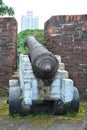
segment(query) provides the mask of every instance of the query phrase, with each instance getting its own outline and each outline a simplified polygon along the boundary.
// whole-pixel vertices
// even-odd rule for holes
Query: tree
[[[0,14],[1,16],[6,15],[13,16],[15,13],[13,8],[11,7],[9,7],[3,3],[3,0],[0,0]]]
[[[36,37],[35,38],[41,43],[44,44],[44,30],[42,29],[38,29],[32,30],[29,29],[22,31],[18,34],[18,38],[16,39],[18,40],[17,43],[17,48],[18,60],[19,62],[19,55],[22,53],[23,54],[28,52],[28,50],[29,52],[28,47],[26,47],[25,40],[26,42],[26,38],[32,35]]]

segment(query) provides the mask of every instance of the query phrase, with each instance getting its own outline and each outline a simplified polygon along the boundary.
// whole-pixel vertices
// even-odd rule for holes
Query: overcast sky
[[[34,15],[34,16],[38,16],[39,20],[39,28],[44,28],[44,22],[48,20],[51,16],[55,15],[59,15],[74,14],[87,14],[87,0],[3,0],[3,2],[9,6],[12,6],[15,10],[15,16],[13,16],[17,19],[18,23],[18,28],[20,32],[21,20],[21,16],[25,14],[26,14],[27,10],[32,10]]]

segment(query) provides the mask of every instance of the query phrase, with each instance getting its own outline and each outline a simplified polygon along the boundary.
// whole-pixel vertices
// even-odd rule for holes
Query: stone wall
[[[3,92],[7,91],[8,87],[8,82],[11,77],[12,77],[12,73],[16,66],[16,57],[17,51],[16,47],[17,39],[17,23],[15,19],[16,18],[10,17],[12,18],[6,17],[8,18],[0,18],[0,96]]]
[[[87,89],[87,15],[65,15],[62,15],[58,16],[52,16],[49,20],[45,22],[45,44],[48,49],[53,53],[61,56],[62,58],[62,62],[65,63],[65,67],[67,71],[69,71],[70,78],[74,80],[75,85],[78,89],[82,98],[87,99],[87,94],[85,93],[85,89]]]

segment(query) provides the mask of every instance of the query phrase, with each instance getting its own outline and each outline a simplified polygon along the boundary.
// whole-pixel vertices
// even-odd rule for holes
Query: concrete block
[[[51,90],[50,95],[51,99],[57,99],[55,100],[60,99],[60,97],[61,93],[60,95],[61,89],[60,90],[61,86],[61,79],[55,79],[52,84],[51,86]]]
[[[58,70],[65,70],[65,66],[64,63],[59,63],[59,67]]]
[[[32,89],[32,100],[37,100],[39,98],[38,95],[39,97],[38,92],[38,84],[37,79],[33,79],[31,83]]]
[[[62,100],[67,103],[67,102],[71,102],[71,101],[73,98],[73,80],[69,79],[62,79],[62,89],[61,90]]]
[[[59,55],[55,55],[59,63],[61,63],[61,56]]]
[[[17,87],[18,85],[18,79],[12,79],[14,80],[9,80],[9,87]]]
[[[70,77],[69,76],[68,71],[64,70],[58,70],[56,75],[55,78],[60,78],[61,79]]]

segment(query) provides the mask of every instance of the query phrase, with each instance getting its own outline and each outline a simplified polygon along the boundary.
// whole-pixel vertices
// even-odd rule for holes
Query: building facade
[[[38,17],[37,16],[33,16],[33,11],[28,11],[26,15],[21,16],[21,32],[22,30],[31,29],[38,29]]]

